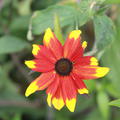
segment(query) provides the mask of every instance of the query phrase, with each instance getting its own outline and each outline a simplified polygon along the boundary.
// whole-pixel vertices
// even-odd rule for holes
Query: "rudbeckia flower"
[[[88,94],[89,92],[84,82],[84,80],[94,79],[99,78],[104,76],[108,73],[109,69],[110,68],[104,67],[99,67],[98,65],[98,61],[95,57],[91,56],[83,56],[84,51],[87,46],[87,42],[85,40],[81,45],[81,40],[80,36],[81,32],[80,30],[73,30],[68,36],[66,40],[64,45],[62,46],[58,39],[57,39],[55,35],[51,30],[52,29],[48,28],[45,33],[44,37],[43,42],[44,45],[38,45],[34,44],[32,52],[34,56],[34,60],[25,61],[25,63],[28,67],[34,71],[41,72],[43,73],[33,81],[28,87],[26,91],[25,95],[28,96],[37,91],[43,90],[46,89],[48,106],[49,104],[50,108],[53,105],[56,109],[60,110],[65,104],[71,112],[74,112],[75,106],[76,104],[77,94]]]

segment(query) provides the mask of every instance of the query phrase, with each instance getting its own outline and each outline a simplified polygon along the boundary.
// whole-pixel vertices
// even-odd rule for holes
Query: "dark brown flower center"
[[[63,76],[69,75],[72,70],[73,66],[72,62],[69,60],[65,58],[61,58],[63,59],[58,60],[55,65],[55,69],[57,73]]]

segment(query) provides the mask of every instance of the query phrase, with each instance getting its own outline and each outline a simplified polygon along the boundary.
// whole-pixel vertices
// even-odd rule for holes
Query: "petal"
[[[73,99],[66,99],[66,105],[68,109],[72,112],[74,112],[76,104],[76,98],[71,98]]]
[[[78,93],[83,94],[88,94],[89,92],[85,84],[82,79],[79,79],[81,78],[77,75],[72,73],[72,79],[73,79],[75,84],[78,89],[77,88]]]
[[[47,100],[47,104],[48,102],[49,107],[51,107],[51,104],[52,94],[48,93]]]
[[[35,64],[36,64],[34,60],[28,60],[30,61],[25,61],[25,63],[27,66],[28,67],[31,69],[32,69],[36,68]]]
[[[62,97],[59,98],[53,97],[52,102],[53,106],[58,110],[61,110],[64,106],[64,102]]]
[[[67,58],[71,59],[73,61],[77,58],[75,57],[82,56],[83,56],[83,49],[81,44],[80,37],[81,31],[79,30],[75,30],[73,31],[69,34],[64,46],[64,57]]]
[[[78,74],[81,79],[93,79],[100,78],[104,76],[109,72],[109,68],[105,67],[94,66],[90,65],[92,66],[78,66],[80,65],[76,66],[75,67],[73,71],[75,74],[76,72],[77,76]]]
[[[51,102],[52,98],[55,94],[58,88],[59,84],[59,77],[56,73],[56,76],[55,81],[48,86],[46,93],[48,94],[47,101],[48,104],[51,108]]]
[[[37,57],[40,50],[41,49],[40,45],[33,44],[33,48],[32,52],[35,57]]]
[[[89,65],[93,65],[97,66],[98,65],[98,61],[95,57],[91,56],[85,56],[83,57],[82,57],[75,61],[75,65],[79,65],[84,66]]]
[[[78,89],[78,92],[81,94],[88,94],[89,93],[88,89],[84,88],[82,89]]]
[[[56,74],[52,71],[53,72],[44,73],[41,75],[30,84],[27,89],[25,93],[25,97],[26,95],[27,97],[33,93],[39,90],[44,90],[46,88],[54,81]]]
[[[52,99],[52,103],[53,105],[57,110],[61,110],[63,108],[64,104],[63,95],[62,94],[61,87],[59,86],[55,94]]]
[[[54,34],[51,30],[52,29],[48,28],[45,33],[43,41],[44,45],[49,49],[50,49],[53,54],[56,58],[56,59],[60,59],[63,55],[63,49],[61,44]]]
[[[82,44],[82,48],[85,49],[87,46],[87,42],[85,40]]]
[[[63,97],[65,101],[67,108],[72,112],[74,112],[75,107],[76,103],[76,96],[77,92],[76,94],[76,89],[72,79],[70,76],[67,76],[62,78],[62,83]]]
[[[96,65],[97,66],[98,65],[98,61],[95,57],[91,57],[90,60],[90,64],[88,65]],[[86,60],[86,57],[85,58]]]
[[[32,52],[35,57],[35,58],[40,59],[47,59],[45,60],[52,62],[50,63],[55,63],[56,61],[55,57],[54,56],[50,51],[51,50],[48,50],[45,46],[33,44],[33,48]],[[47,54],[46,55],[46,53],[47,53]]]
[[[96,72],[95,76],[99,78],[99,77],[103,77],[108,73],[110,69],[107,67],[96,67]]]
[[[50,71],[54,69],[54,64],[47,60],[48,59],[42,58],[44,59],[37,59],[25,61],[25,63],[28,67],[34,71],[41,72],[46,72]]]

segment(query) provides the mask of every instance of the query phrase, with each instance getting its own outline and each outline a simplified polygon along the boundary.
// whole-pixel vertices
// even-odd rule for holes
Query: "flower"
[[[54,34],[51,30],[52,29],[48,28],[45,33],[43,41],[44,45],[38,45],[34,44],[32,52],[35,58],[34,60],[25,61],[25,63],[28,67],[34,71],[41,72],[43,73],[31,83],[27,89],[25,95],[28,96],[37,91],[47,89],[46,92],[48,96],[47,99],[48,104],[51,108],[52,103],[56,109],[60,110],[65,104],[71,112],[74,112],[75,107],[76,103],[77,93],[82,94],[88,94],[88,90],[84,82],[84,79],[94,79],[99,78],[104,76],[109,72],[109,68],[105,67],[99,67],[98,65],[98,61],[95,57],[91,56],[83,56],[84,49],[87,47],[87,43],[85,40],[81,45],[81,40],[80,36],[81,32],[80,30],[73,30],[69,35],[63,47],[61,44]]]

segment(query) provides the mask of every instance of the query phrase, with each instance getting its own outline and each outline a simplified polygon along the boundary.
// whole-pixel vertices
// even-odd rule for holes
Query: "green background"
[[[0,0],[0,120],[120,120],[120,54],[120,0]],[[99,60],[101,66],[105,66],[110,68],[109,74],[103,78],[99,79],[86,81],[87,86],[90,92],[89,96],[82,95],[78,95],[77,103],[76,108],[74,113],[69,112],[67,108],[65,107],[60,111],[55,110],[53,107],[49,108],[46,102],[46,95],[45,91],[37,92],[27,98],[24,95],[26,89],[30,82],[36,78],[40,73],[32,73],[24,64],[25,60],[33,59],[32,52],[32,44],[42,44],[42,41],[45,29],[51,27],[55,32],[60,41],[63,43],[68,33],[72,30],[78,28],[82,30],[82,41],[86,40],[88,43],[88,47],[85,52],[85,55],[92,55],[96,56]]]

